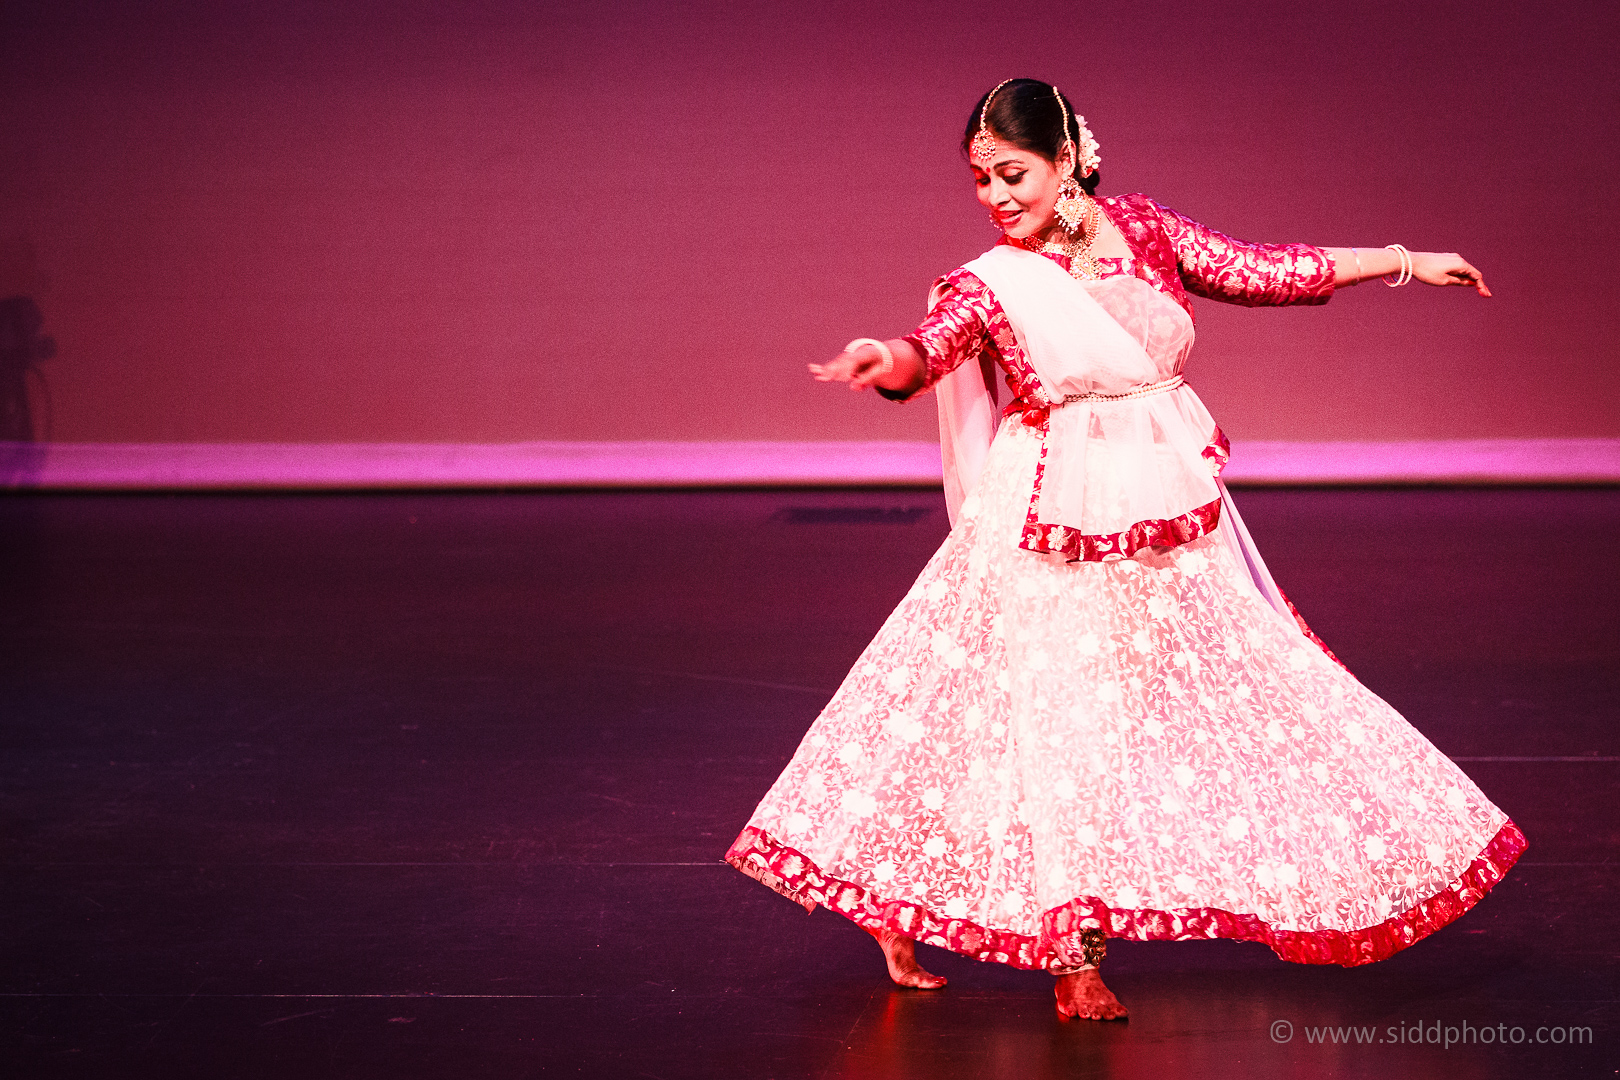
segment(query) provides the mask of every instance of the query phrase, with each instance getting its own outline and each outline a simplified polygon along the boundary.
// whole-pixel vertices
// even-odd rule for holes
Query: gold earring
[[[1063,181],[1060,186],[1057,199],[1054,205],[1054,211],[1066,232],[1073,234],[1084,220],[1087,208],[1083,189],[1072,176]]]

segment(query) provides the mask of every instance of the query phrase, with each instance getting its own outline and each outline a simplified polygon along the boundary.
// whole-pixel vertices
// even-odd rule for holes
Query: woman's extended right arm
[[[885,374],[880,350],[872,345],[862,345],[852,351],[845,351],[826,364],[809,364],[810,373],[819,381],[849,381],[853,390],[875,387],[884,397],[904,401],[931,387],[948,373],[989,349],[999,356],[1000,346],[990,331],[991,325],[1000,325],[1009,343],[1013,336],[988,289],[977,277],[964,270],[956,270],[935,283],[928,315],[912,334],[884,342],[894,359],[893,368]]]
[[[884,343],[893,356],[893,367],[888,373],[883,372],[883,359],[879,350],[871,344],[860,345],[852,351],[842,352],[826,364],[808,364],[809,371],[817,381],[838,381],[850,383],[852,390],[862,390],[873,385],[907,396],[923,388],[926,378],[927,362],[913,343],[905,339],[892,339]]]

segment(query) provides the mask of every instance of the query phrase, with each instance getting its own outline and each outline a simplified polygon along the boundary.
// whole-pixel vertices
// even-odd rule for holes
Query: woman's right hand
[[[815,380],[826,382],[832,381],[849,382],[853,390],[861,390],[873,384],[882,372],[883,358],[875,346],[863,345],[852,351],[843,351],[826,364],[809,364],[808,368]]]
[[[921,388],[924,381],[924,361],[910,341],[900,339],[885,342],[893,357],[893,368],[885,373],[883,356],[875,346],[868,344],[840,353],[825,364],[809,364],[807,369],[818,382],[848,382],[853,390],[863,390],[876,384],[890,390],[912,393]]]

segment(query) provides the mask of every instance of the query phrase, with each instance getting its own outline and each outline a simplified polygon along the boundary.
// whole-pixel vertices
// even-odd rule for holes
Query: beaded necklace
[[[1102,267],[1090,249],[1099,231],[1100,209],[1095,199],[1082,191],[1085,207],[1077,236],[1070,236],[1059,226],[1055,231],[1061,240],[1048,239],[1043,241],[1032,235],[1019,241],[1022,247],[1037,253],[1055,253],[1065,255],[1069,260],[1069,274],[1079,280],[1096,280],[1103,276]]]

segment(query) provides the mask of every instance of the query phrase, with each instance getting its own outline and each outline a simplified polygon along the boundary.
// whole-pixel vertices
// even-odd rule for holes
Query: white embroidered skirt
[[[1184,545],[1108,562],[1071,562],[1018,548],[1043,436],[1011,419],[1004,423],[958,523],[826,707],[727,855],[732,864],[795,900],[976,957],[1033,969],[1071,962],[1084,928],[1140,940],[1226,937],[1265,942],[1288,961],[1352,965],[1382,959],[1460,916],[1503,875],[1526,845],[1523,836],[1453,763],[1264,600],[1221,531]]]

